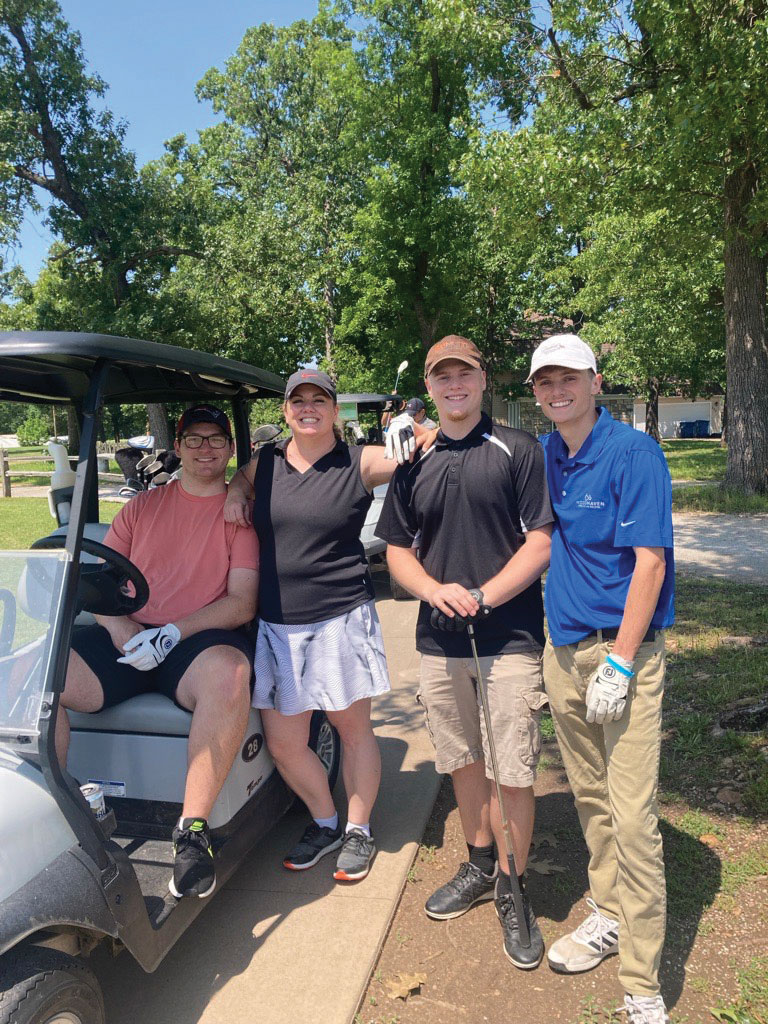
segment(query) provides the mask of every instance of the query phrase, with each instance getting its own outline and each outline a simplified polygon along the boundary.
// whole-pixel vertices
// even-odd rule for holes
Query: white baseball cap
[[[574,334],[562,334],[552,336],[539,344],[532,355],[530,371],[526,383],[530,382],[537,371],[543,367],[548,366],[566,367],[573,369],[590,369],[597,374],[597,368],[595,356],[591,348],[580,338]]]

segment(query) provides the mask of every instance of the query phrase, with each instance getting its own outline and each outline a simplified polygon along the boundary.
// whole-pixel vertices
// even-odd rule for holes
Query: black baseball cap
[[[297,371],[288,378],[285,394],[285,399],[288,400],[293,392],[300,386],[304,384],[310,384],[318,387],[329,395],[335,404],[337,397],[335,386],[329,375],[317,369],[311,368],[305,368]]]
[[[405,411],[414,415],[424,410],[425,410],[425,404],[419,397],[413,397],[406,402]]]
[[[179,439],[188,428],[196,423],[208,422],[219,426],[226,436],[231,440],[233,436],[229,419],[221,409],[205,404],[191,407],[183,412],[178,421],[176,431],[176,435]]]

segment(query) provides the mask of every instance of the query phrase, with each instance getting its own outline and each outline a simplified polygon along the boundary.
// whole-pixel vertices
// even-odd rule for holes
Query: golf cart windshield
[[[45,683],[51,651],[50,636],[61,600],[65,565],[69,557],[64,551],[33,551],[29,552],[0,552],[0,746],[29,750],[34,738],[39,735]]]

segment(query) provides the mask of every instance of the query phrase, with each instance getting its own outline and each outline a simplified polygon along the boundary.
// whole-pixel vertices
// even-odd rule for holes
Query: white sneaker
[[[629,1024],[669,1024],[669,1019],[662,995],[652,996],[633,996],[626,994],[624,1000],[624,1010],[627,1014]]]
[[[618,936],[619,922],[603,914],[592,899],[586,901],[593,911],[575,930],[556,941],[548,951],[548,964],[554,971],[564,973],[576,973],[586,971],[595,967],[605,958],[618,952]]]

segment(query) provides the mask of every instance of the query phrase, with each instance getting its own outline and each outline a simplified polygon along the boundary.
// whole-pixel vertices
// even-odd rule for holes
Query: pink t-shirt
[[[131,617],[142,624],[162,625],[182,618],[226,595],[229,570],[235,568],[259,569],[259,545],[255,530],[225,522],[223,512],[226,492],[203,498],[186,493],[178,480],[165,485],[139,494],[124,506],[115,518],[105,538],[106,545],[126,556],[141,570],[148,582],[150,594],[147,604]]]

